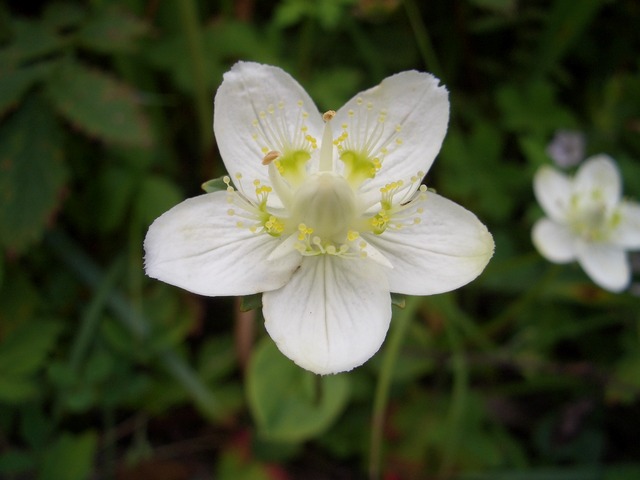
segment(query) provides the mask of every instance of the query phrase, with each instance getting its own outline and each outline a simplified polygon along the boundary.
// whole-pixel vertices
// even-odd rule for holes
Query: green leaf
[[[60,191],[65,182],[67,173],[63,160],[63,152],[58,124],[47,107],[36,99],[30,99],[22,108],[7,120],[0,130],[0,209],[0,245],[22,251],[30,244],[38,240],[58,205],[60,198]]]
[[[251,359],[247,374],[247,387],[248,403],[261,435],[267,439],[288,442],[299,442],[314,437],[330,427],[346,405],[349,395],[349,384],[346,375],[318,376],[300,368],[280,353],[271,339],[265,336],[257,346]]]
[[[36,21],[26,20],[14,18],[11,25],[14,34],[11,43],[5,48],[0,50],[0,64],[7,66],[16,66],[22,62],[50,54],[61,48],[63,43],[61,37],[44,25]]]
[[[262,309],[262,293],[255,293],[257,294],[247,295],[240,297],[240,311],[245,312],[256,309]]]
[[[37,396],[39,390],[39,386],[35,379],[22,377],[8,374],[0,377],[0,401],[12,404],[17,404],[33,398]]]
[[[226,191],[228,187],[224,180],[225,177],[217,177],[219,178],[212,179],[205,182],[200,186],[206,193],[212,193],[218,191]]]
[[[406,296],[402,294],[395,293],[391,293],[391,303],[397,307],[401,309],[405,308],[406,304]]]
[[[556,0],[550,10],[545,31],[540,36],[538,57],[534,67],[540,76],[554,67],[568,51],[573,44],[584,34],[597,15],[599,10],[605,6],[608,0],[583,0],[579,2],[572,0]]]
[[[0,83],[2,87],[0,90],[0,116],[4,115],[8,110],[16,106],[20,101],[23,96],[35,83],[43,78],[51,69],[51,63],[39,63],[27,67],[12,69],[4,65],[0,64]]]
[[[26,376],[34,373],[43,366],[50,351],[53,347],[61,330],[61,324],[53,320],[31,320],[18,327],[0,343],[0,377],[11,375],[16,376]]]
[[[179,203],[183,198],[175,184],[160,176],[154,175],[149,175],[144,179],[139,192],[136,198],[135,208],[140,220],[145,224],[151,224],[155,219],[168,210]]]
[[[626,465],[619,465],[611,466],[606,468],[605,473],[603,480],[635,480],[640,478],[640,464],[628,464]]]
[[[51,2],[45,6],[42,17],[42,23],[50,28],[54,30],[70,29],[78,26],[83,21],[85,14],[84,8],[80,5],[68,2]]]
[[[152,136],[147,117],[141,108],[137,94],[130,86],[100,71],[90,69],[79,63],[72,61],[66,61],[54,72],[47,86],[47,93],[57,111],[73,125],[88,134],[106,142],[132,146],[149,147],[152,143]]]
[[[126,215],[130,208],[135,189],[135,178],[133,173],[128,169],[115,165],[108,165],[98,179],[98,191],[100,196],[100,200],[96,206],[98,210],[100,221],[97,227],[103,232],[110,232],[123,225],[125,221]]]
[[[87,23],[85,23],[78,33],[78,40],[81,45],[87,48],[103,53],[126,52],[134,50],[136,39],[147,33],[148,27],[144,21],[121,9],[113,6],[108,8],[95,14]]]
[[[5,451],[0,457],[0,475],[7,475],[10,479],[12,475],[25,472],[31,469],[35,466],[35,461],[32,453],[26,451],[14,450]]]
[[[93,464],[93,458],[96,452],[97,440],[96,434],[92,432],[87,432],[79,435],[75,435],[64,433],[45,451],[39,471],[38,480],[86,480],[91,472]]]

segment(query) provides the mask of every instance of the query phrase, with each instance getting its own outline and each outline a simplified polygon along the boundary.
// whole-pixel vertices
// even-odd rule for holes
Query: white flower
[[[621,177],[615,162],[606,155],[597,155],[586,160],[577,171],[575,177],[571,178],[548,166],[541,167],[534,177],[534,193],[548,218],[541,218],[534,226],[532,232],[533,243],[542,255],[553,263],[567,263],[577,260],[594,282],[603,288],[615,292],[623,291],[629,284],[631,275],[626,250],[640,249],[640,204],[621,199]]]
[[[157,219],[151,226],[145,240],[147,275],[196,293],[211,296],[262,293],[265,327],[282,352],[303,368],[322,374],[349,370],[364,363],[379,349],[388,329],[391,316],[390,292],[420,295],[440,293],[463,286],[481,273],[493,253],[493,237],[471,212],[421,186],[420,181],[438,153],[447,128],[449,110],[448,93],[430,74],[408,71],[387,78],[379,85],[356,96],[338,111],[321,115],[308,95],[295,80],[279,68],[240,61],[226,74],[215,98],[214,131],[227,171],[227,191],[214,192],[184,201]]]

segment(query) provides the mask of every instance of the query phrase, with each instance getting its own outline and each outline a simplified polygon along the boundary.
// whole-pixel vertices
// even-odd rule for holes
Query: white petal
[[[302,87],[287,73],[276,67],[249,62],[238,62],[224,75],[224,79],[215,96],[213,126],[219,150],[228,171],[236,184],[240,183],[246,192],[252,192],[254,188],[252,182],[257,179],[266,184],[270,184],[267,167],[261,163],[266,154],[260,149],[264,146],[270,150],[281,151],[276,140],[281,139],[292,140],[296,135],[301,136],[302,112],[308,112],[308,117],[304,121],[308,128],[308,133],[319,140],[323,127],[323,121],[314,103]],[[272,131],[265,132],[268,144],[261,138],[253,139],[256,129],[254,123],[262,112],[268,112],[270,105],[275,110],[273,115],[266,114],[270,119],[268,124]],[[240,171],[243,179],[237,180],[236,175]],[[284,106],[281,110],[278,106],[281,101]],[[300,100],[303,106],[297,105]]]
[[[575,260],[576,256],[575,245],[575,238],[570,231],[565,225],[559,224],[547,218],[544,218],[537,221],[532,230],[532,241],[539,252],[548,260],[554,263],[568,263]]]
[[[362,186],[363,194],[370,191],[378,192],[379,188],[392,181],[402,180],[406,182],[420,171],[426,174],[439,151],[447,129],[449,116],[449,106],[448,93],[444,86],[438,86],[439,80],[429,74],[415,71],[406,71],[386,78],[377,86],[358,94],[340,109],[332,122],[338,129],[344,122],[350,125],[348,132],[350,139],[375,139],[374,156],[380,155],[379,149],[387,144],[389,152],[383,158],[382,167],[374,179],[365,182]],[[384,122],[380,123],[379,118],[382,111],[386,111]],[[384,130],[374,133],[375,128],[383,128]],[[353,111],[354,115],[350,120],[349,111]],[[396,132],[396,126],[401,126],[400,132]],[[397,145],[396,138],[402,143]],[[368,111],[368,103],[372,107]]]
[[[457,204],[429,191],[425,200],[418,206],[423,208],[421,222],[398,230],[388,229],[379,235],[367,234],[366,239],[379,250],[390,261],[394,268],[386,270],[389,279],[391,291],[404,294],[427,295],[450,291],[468,283],[474,279],[482,272],[494,252],[494,243],[491,235],[475,215]]]
[[[592,280],[601,287],[612,292],[619,292],[625,289],[629,285],[631,276],[629,263],[624,250],[610,245],[604,244],[580,242],[578,245],[577,254],[579,263]]]
[[[155,220],[149,229],[144,242],[145,254],[145,272],[151,277],[202,295],[213,296],[252,294],[279,288],[287,282],[301,261],[299,253],[293,249],[289,255],[281,255],[277,261],[268,261],[269,254],[279,245],[279,240],[267,234],[253,234],[248,229],[236,227],[237,218],[227,214],[229,206],[226,200],[227,192],[215,192],[185,200]]]
[[[561,223],[565,221],[567,209],[568,209],[572,191],[572,184],[569,177],[549,166],[542,166],[536,173],[534,177],[534,192],[537,200],[547,216],[556,221]]]
[[[621,197],[621,179],[619,171],[614,161],[607,155],[602,154],[600,155],[592,156],[583,163],[577,172],[574,181],[574,186],[575,192],[585,194],[587,199],[593,198],[594,192],[599,192],[600,196],[610,211],[617,205]]]
[[[620,217],[620,223],[615,229],[612,234],[611,242],[616,245],[628,249],[640,249],[640,203],[628,201],[623,201],[619,204],[617,213]]]
[[[387,280],[382,267],[373,262],[365,260],[353,260],[327,255],[322,255],[315,257],[305,257],[300,268],[283,288],[265,293],[263,297],[263,309],[266,329],[283,354],[305,369],[320,374],[336,373],[350,370],[362,364],[379,349],[386,335],[391,317],[391,303]]]

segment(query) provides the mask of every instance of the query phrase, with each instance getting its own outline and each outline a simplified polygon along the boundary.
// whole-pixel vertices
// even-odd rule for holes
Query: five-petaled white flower
[[[422,186],[420,182],[438,153],[447,128],[449,112],[448,91],[431,75],[410,70],[385,79],[380,85],[357,95],[338,111],[321,115],[307,93],[293,78],[279,68],[240,61],[226,75],[215,97],[214,130],[223,161],[231,177],[224,178],[228,189],[187,199],[157,219],[150,227],[145,242],[147,275],[202,295],[245,295],[261,292],[266,329],[282,352],[303,368],[322,374],[346,371],[364,363],[380,348],[392,317],[390,292],[423,295],[445,292],[467,284],[482,272],[495,248],[490,234],[472,213]]]
[[[534,191],[537,199],[547,216],[537,221],[532,230],[533,243],[542,255],[553,263],[567,263],[577,260],[594,282],[603,288],[615,292],[623,291],[629,284],[631,275],[626,250],[640,249],[640,204],[621,199],[621,178],[617,166],[609,156],[601,154],[591,157],[584,162],[572,178],[548,166],[541,167],[534,177]]]

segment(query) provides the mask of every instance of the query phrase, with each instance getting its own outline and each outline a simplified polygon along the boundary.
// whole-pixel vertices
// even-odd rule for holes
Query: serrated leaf
[[[257,424],[260,435],[271,440],[290,442],[300,442],[319,434],[330,426],[346,405],[349,394],[349,384],[346,375],[318,376],[300,368],[280,353],[271,339],[265,336],[257,346],[252,356],[247,373],[247,391],[249,407]]]
[[[144,21],[121,9],[113,6],[95,14],[87,23],[85,23],[78,33],[78,40],[81,45],[87,48],[103,53],[125,52],[133,50],[135,46],[134,40],[148,32],[148,26]]]
[[[88,432],[80,435],[74,435],[65,433],[60,436],[55,443],[48,448],[44,453],[42,464],[39,470],[38,480],[84,480],[89,477],[92,467],[97,445],[97,436],[92,432]]]
[[[91,69],[75,61],[67,61],[52,73],[51,80],[47,85],[47,93],[57,111],[72,124],[89,135],[94,136],[105,142],[133,146],[148,147],[153,143],[148,120],[138,101],[135,91],[128,85],[100,71]]]
[[[42,79],[50,70],[52,65],[51,63],[39,63],[37,64],[15,69],[11,69],[6,65],[0,65],[0,84],[3,86],[0,89],[0,116],[4,115],[8,110],[16,106],[28,89],[34,85],[37,81]]]
[[[50,217],[57,207],[60,199],[60,191],[66,181],[67,171],[63,161],[63,152],[58,124],[48,108],[36,99],[30,99],[20,110],[12,115],[0,128],[0,202],[0,245],[21,251],[40,238]]]

